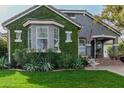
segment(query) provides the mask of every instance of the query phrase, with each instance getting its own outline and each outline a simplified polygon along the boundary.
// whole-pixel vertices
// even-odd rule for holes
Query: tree
[[[0,38],[0,57],[3,56],[5,56],[7,52],[7,42],[5,38],[1,37]]]
[[[100,17],[101,17],[102,20],[106,20],[113,23],[116,27],[120,29],[120,30],[124,28],[124,6],[120,5],[108,5],[110,6],[106,5],[108,6],[104,6],[104,8],[102,12]]]

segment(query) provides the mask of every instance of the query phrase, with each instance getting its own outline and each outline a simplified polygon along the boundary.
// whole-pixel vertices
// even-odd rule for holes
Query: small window
[[[79,45],[81,46],[85,46],[86,44],[86,39],[79,39]]]
[[[22,30],[15,30],[16,36],[15,42],[22,42],[21,37]]]
[[[73,13],[69,13],[68,16],[73,19],[76,19],[76,15]]]
[[[75,17],[75,14],[73,13],[69,13],[68,16],[71,17]]]
[[[72,42],[71,37],[72,32],[70,31],[66,31],[66,41],[64,42]]]

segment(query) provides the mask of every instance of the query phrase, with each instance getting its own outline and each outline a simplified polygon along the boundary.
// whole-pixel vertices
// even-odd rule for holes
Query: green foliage
[[[53,66],[55,69],[59,68],[58,64],[60,61],[60,55],[62,54],[53,52],[53,50],[52,49],[48,49],[46,55],[45,56],[48,60]]]
[[[61,68],[70,68],[70,66],[73,60],[73,58],[70,54],[62,53],[60,56],[60,58],[58,62],[58,67]]]
[[[45,57],[44,59],[43,57],[42,62],[40,62],[41,67],[41,71],[49,71],[53,69],[53,67],[48,61]]]
[[[37,72],[46,71],[50,71],[54,68],[53,67],[48,61],[46,58],[42,58],[42,61],[40,62],[36,62],[32,61],[28,63],[25,64],[23,68],[25,70],[31,72]]]
[[[5,57],[1,57],[0,60],[0,69],[2,70],[6,68],[7,61]]]
[[[113,58],[114,56],[114,52],[112,46],[108,47],[107,51],[110,58]]]
[[[17,66],[21,66],[25,64],[26,63],[28,58],[27,55],[26,49],[21,50],[19,49],[15,49],[15,53],[14,51],[13,55],[15,62],[16,60]]]
[[[124,15],[124,6],[120,5],[108,5],[110,6],[105,6],[105,7],[102,12],[101,17],[103,19],[105,19],[113,23],[113,25],[114,23],[116,27],[117,26],[119,28],[123,28],[124,26],[124,21],[123,23]]]
[[[118,47],[118,51],[121,56],[124,56],[124,43],[120,43]]]
[[[77,69],[83,69],[84,67],[84,61],[82,57],[78,57],[80,58],[77,58],[77,60],[73,61],[72,66],[72,68]]]
[[[0,57],[5,56],[6,56],[7,50],[7,42],[4,38],[0,38]]]

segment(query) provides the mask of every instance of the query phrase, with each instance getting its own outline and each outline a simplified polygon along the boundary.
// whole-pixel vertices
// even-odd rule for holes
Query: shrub
[[[71,64],[73,60],[72,56],[69,54],[62,53],[60,56],[60,58],[58,62],[58,67],[61,68],[70,68]]]
[[[84,61],[82,57],[78,57],[80,58],[77,58],[77,60],[73,61],[72,66],[73,69],[83,69],[84,67]]]
[[[112,45],[110,48],[109,46],[107,50],[109,57],[113,59],[115,55],[114,54],[114,50],[113,52]]]
[[[0,40],[0,57],[7,56],[6,53],[7,55],[7,39],[5,37],[1,37]]]
[[[53,63],[54,68],[58,68],[58,64],[60,60],[60,56],[59,58],[60,54],[53,52],[53,50],[52,49],[48,49],[47,52],[46,56],[45,56],[52,65]]]
[[[39,71],[37,72],[45,71],[49,71],[53,69],[53,67],[48,61],[46,58],[42,58],[42,61],[40,62],[36,62],[32,61],[28,63],[25,64],[23,68],[25,70],[30,72],[34,72]]]
[[[124,43],[120,43],[118,47],[118,51],[121,56],[124,56]]]
[[[1,70],[7,68],[6,63],[7,65],[7,61],[5,57],[1,57],[0,60],[0,68]]]
[[[24,65],[27,61],[28,58],[27,57],[26,49],[20,50],[21,49],[16,49],[14,53],[13,52],[13,57],[17,64],[17,67],[22,67],[22,65]]]
[[[53,67],[48,61],[45,57],[44,59],[43,57],[42,62],[40,62],[40,65],[41,71],[49,71],[53,69]]]

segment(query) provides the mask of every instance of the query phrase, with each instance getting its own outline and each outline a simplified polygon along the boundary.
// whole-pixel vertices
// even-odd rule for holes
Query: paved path
[[[106,70],[120,75],[124,76],[124,65],[119,65],[121,66],[98,66],[97,68],[89,67],[84,68],[87,70]]]

